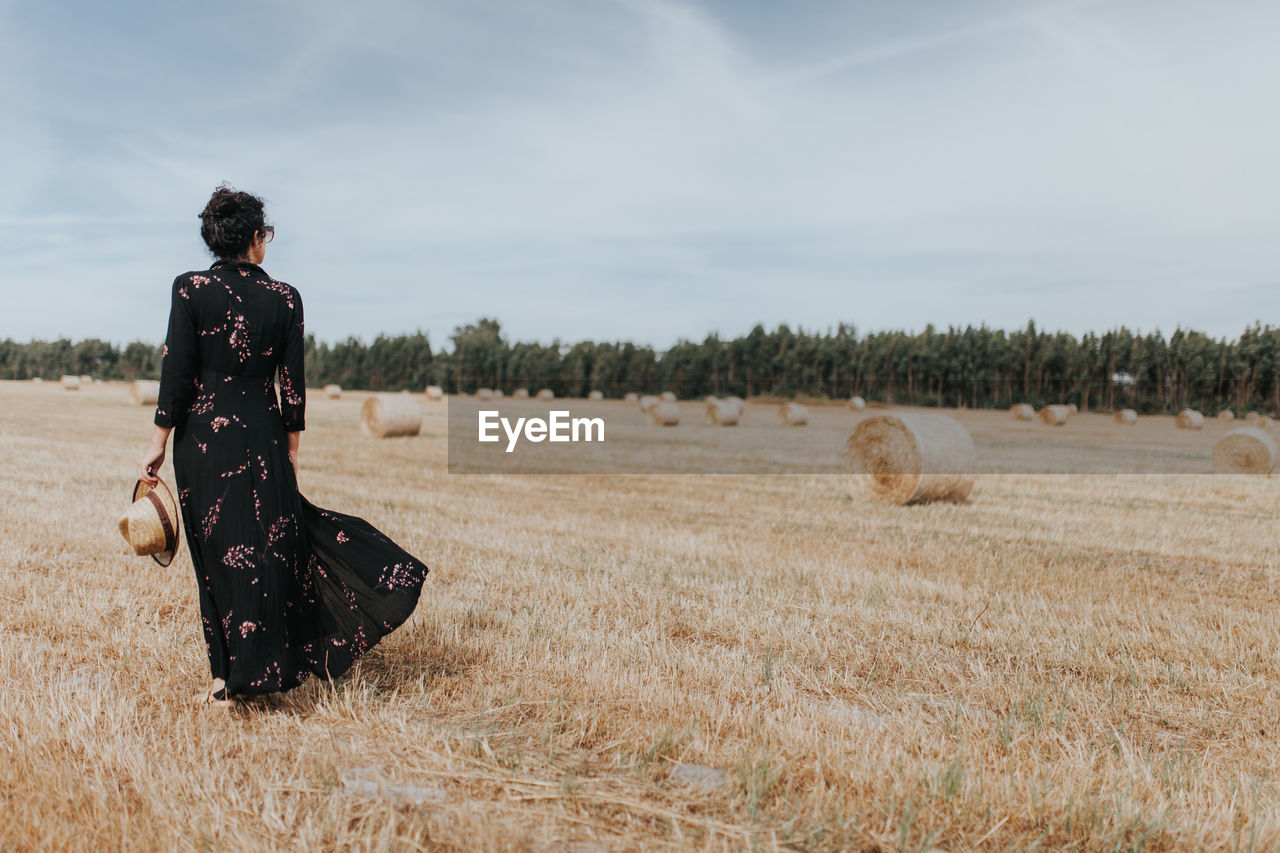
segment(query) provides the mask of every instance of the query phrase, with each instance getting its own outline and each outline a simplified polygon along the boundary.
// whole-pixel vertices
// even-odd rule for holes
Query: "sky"
[[[1120,0],[1114,2],[643,0],[471,0],[66,2],[0,1],[0,338],[162,339],[173,276],[210,265],[195,216],[221,181],[263,196],[277,233],[263,266],[303,292],[309,332],[326,341],[424,330],[438,348],[456,326],[494,316],[512,341],[630,340],[664,347],[679,339],[742,335],[757,323],[822,330],[844,321],[863,331],[974,324],[1086,331],[1189,328],[1233,338],[1249,323],[1280,321],[1280,50],[1280,3]]]

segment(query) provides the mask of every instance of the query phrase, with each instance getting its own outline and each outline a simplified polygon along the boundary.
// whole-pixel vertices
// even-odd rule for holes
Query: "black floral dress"
[[[286,432],[304,430],[305,397],[303,305],[296,288],[270,278],[259,266],[245,262],[219,262],[207,271],[186,273],[175,279],[155,424],[174,428],[173,459],[184,526],[199,586],[199,597],[212,677],[225,679],[229,694],[257,694],[289,690],[313,675],[331,679],[346,671],[361,655],[410,616],[417,602],[428,568],[362,519],[317,508],[301,496],[289,458]],[[281,399],[277,402],[275,381],[278,374]]]

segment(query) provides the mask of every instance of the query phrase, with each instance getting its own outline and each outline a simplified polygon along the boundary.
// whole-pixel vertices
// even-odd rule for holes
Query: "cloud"
[[[1270,288],[1278,263],[1271,199],[1280,188],[1271,162],[1280,134],[1266,87],[1280,64],[1263,37],[1280,13],[1263,4],[1240,4],[1227,13],[1185,3],[1064,4],[957,3],[940,16],[872,17],[839,5],[783,40],[737,5],[632,2],[490,6],[382,1],[358,10],[348,4],[230,8],[223,19],[164,11],[147,37],[197,33],[193,43],[149,51],[122,26],[107,83],[96,89],[84,52],[92,30],[69,35],[0,4],[31,86],[0,85],[12,123],[0,145],[6,163],[20,164],[0,205],[0,286],[18,311],[0,320],[0,336],[66,334],[158,339],[171,276],[206,262],[193,219],[211,188],[224,178],[266,196],[278,233],[267,268],[304,290],[311,330],[328,339],[425,328],[439,344],[454,324],[496,315],[517,339],[629,338],[657,343],[781,322],[819,327],[850,319],[864,329],[975,322],[1088,329],[1190,325],[1229,335],[1280,307]],[[1239,307],[1222,301],[1230,293],[1249,294]],[[258,29],[234,25],[252,11]]]

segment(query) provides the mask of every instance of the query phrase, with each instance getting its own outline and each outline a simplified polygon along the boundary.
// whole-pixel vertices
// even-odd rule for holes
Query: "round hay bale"
[[[130,393],[135,404],[142,405],[155,405],[158,400],[160,384],[157,380],[136,380],[131,384]]]
[[[780,407],[779,412],[779,417],[784,426],[803,426],[808,423],[809,415],[809,411],[804,405],[794,402],[789,402]]]
[[[1043,424],[1054,426],[1061,426],[1065,424],[1071,413],[1069,407],[1065,405],[1049,405],[1041,408],[1038,413],[1038,417]]]
[[[323,387],[323,392],[326,398],[335,400],[341,398],[342,392],[341,386],[334,384],[328,384]]]
[[[1135,410],[1131,409],[1122,409],[1115,412],[1115,422],[1126,425],[1132,425],[1137,424],[1138,416]]]
[[[599,390],[593,390],[589,392],[588,399],[592,401],[600,401],[604,399],[603,392]]]
[[[89,374],[79,375],[79,379],[82,386],[87,385],[93,384],[93,378]]]
[[[1079,410],[1077,404],[1070,403],[1066,405],[1066,407],[1070,415],[1078,414]]]
[[[635,392],[627,392],[623,397],[624,402],[638,402],[640,396]]]
[[[668,426],[674,426],[678,425],[680,417],[679,407],[676,403],[669,401],[657,400],[648,410],[651,425]]]
[[[1223,409],[1218,414],[1218,419],[1224,421],[1231,421],[1235,419],[1235,413],[1229,409]]]
[[[1188,408],[1181,411],[1177,416],[1175,420],[1175,424],[1178,429],[1189,429],[1198,430],[1203,428],[1204,424],[1204,417],[1202,413]]]
[[[443,390],[440,386],[430,385],[426,388],[426,398],[433,401],[438,401],[443,400],[444,396]]]
[[[740,420],[743,415],[745,410],[745,403],[742,398],[735,396],[729,396],[724,398],[724,402],[734,405],[737,409]]]
[[[1273,471],[1280,460],[1280,452],[1274,439],[1265,431],[1256,427],[1244,426],[1233,429],[1215,444],[1211,455],[1214,473],[1267,475]]]
[[[643,395],[638,398],[638,407],[641,412],[648,413],[652,407],[661,401],[657,396],[651,395]]]
[[[476,398],[482,401],[488,401],[494,399],[494,393],[492,389],[488,388],[478,388],[475,394]]]
[[[44,381],[42,377],[36,376],[31,379],[32,383],[37,384],[42,384]]]
[[[677,402],[677,397],[675,393],[670,391],[665,391],[658,394],[660,401],[667,402]]]
[[[1254,411],[1249,411],[1245,417],[1245,423],[1249,425],[1255,425],[1260,416],[1258,412]]]
[[[422,417],[421,407],[415,398],[407,394],[377,394],[366,399],[362,406],[360,415],[362,431],[367,435],[376,438],[386,438],[418,435],[421,429]]]
[[[513,399],[528,399],[530,396],[529,392],[527,388],[518,388],[514,390],[513,395],[512,394]]]
[[[864,491],[891,503],[906,504],[933,501],[963,501],[973,489],[976,453],[972,439],[962,425],[946,415],[927,413],[903,413],[898,415],[876,415],[861,422],[850,435],[843,455],[850,492]]]
[[[1010,411],[1015,420],[1024,421],[1034,421],[1036,416],[1034,408],[1028,404],[1020,403],[1012,406]]]
[[[549,401],[554,400],[555,396],[554,392],[548,388],[542,388],[537,393],[537,399],[541,401]]]
[[[504,399],[505,395],[504,391],[500,389],[493,389],[493,399]]]
[[[72,391],[80,389],[82,383],[80,377],[72,375],[62,375],[60,379],[60,384],[63,389]]]
[[[849,399],[848,404],[849,408],[855,411],[863,411],[866,407],[865,399],[860,396],[855,395]]]
[[[1273,422],[1269,416],[1263,415],[1260,415],[1253,425],[1260,429],[1267,429],[1271,427]]]
[[[726,400],[721,400],[713,396],[706,400],[706,412],[708,423],[714,426],[730,426],[737,425],[741,415],[740,407]]]

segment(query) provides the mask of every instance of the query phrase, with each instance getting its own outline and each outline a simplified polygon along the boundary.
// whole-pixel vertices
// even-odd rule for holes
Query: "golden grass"
[[[121,384],[93,385],[72,396],[53,385],[0,383],[0,523],[7,534],[0,546],[0,803],[0,849],[795,850],[1272,849],[1280,845],[1278,568],[1274,479],[1218,476],[982,476],[968,504],[899,507],[848,498],[838,476],[446,476],[443,409],[426,408],[422,437],[380,442],[359,434],[360,393],[311,400],[302,451],[301,487],[317,504],[363,515],[433,566],[418,612],[346,677],[226,712],[190,702],[209,677],[187,552],[167,570],[129,555],[114,528],[151,423]],[[1155,417],[1122,431],[1101,415],[1096,436],[1143,433],[1176,449],[1192,437],[1212,447],[1214,423],[1190,435]],[[364,795],[353,775],[430,791],[421,805]],[[680,763],[722,770],[704,787],[672,781]],[[972,429],[1047,430],[995,413]]]

